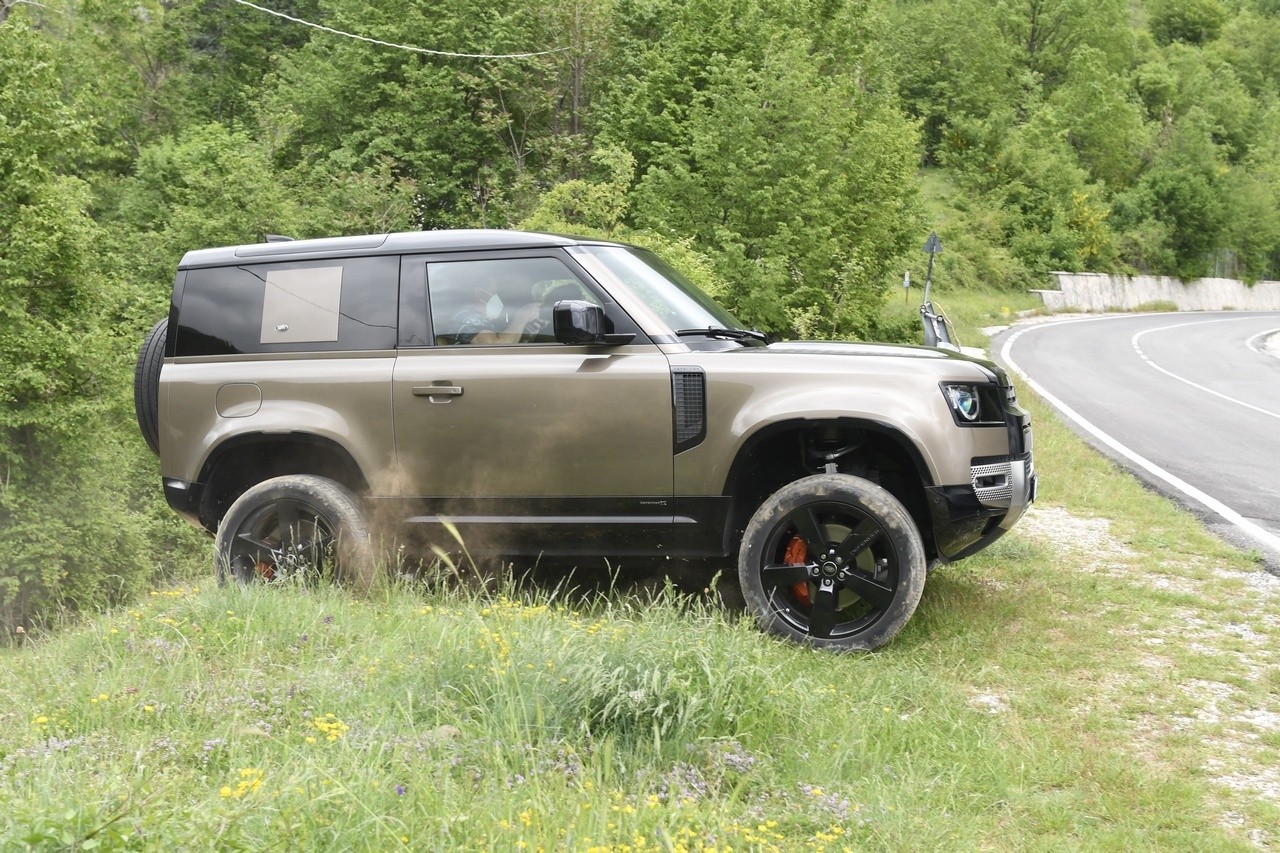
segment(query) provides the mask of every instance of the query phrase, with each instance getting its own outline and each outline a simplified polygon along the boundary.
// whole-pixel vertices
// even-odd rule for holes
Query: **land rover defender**
[[[159,460],[164,493],[173,509],[216,537],[215,567],[219,580],[250,583],[321,571],[360,588],[372,583],[385,535],[456,549],[455,531],[471,552],[566,566],[590,559],[691,561],[713,569],[735,558],[746,603],[764,629],[795,640],[837,649],[872,649],[890,640],[914,612],[930,565],[972,555],[1008,531],[1035,497],[1030,423],[1005,372],[990,362],[934,346],[770,341],[750,330],[649,251],[612,242],[512,231],[464,230],[285,241],[191,251],[179,263],[169,316],[150,331],[140,353],[134,382],[139,425]]]

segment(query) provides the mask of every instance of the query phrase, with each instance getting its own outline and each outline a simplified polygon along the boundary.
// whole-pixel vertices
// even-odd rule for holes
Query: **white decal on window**
[[[338,341],[342,271],[342,266],[329,267],[286,270],[271,270],[267,272],[260,338],[260,343],[267,344]]]

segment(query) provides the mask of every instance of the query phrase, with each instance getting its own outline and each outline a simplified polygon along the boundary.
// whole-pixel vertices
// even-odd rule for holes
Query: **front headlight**
[[[976,422],[980,414],[980,400],[976,387],[964,385],[947,385],[946,393],[955,412],[966,422]]]
[[[941,388],[957,423],[961,426],[991,424],[1003,424],[1003,414],[998,389],[991,385],[967,383],[942,383]]]

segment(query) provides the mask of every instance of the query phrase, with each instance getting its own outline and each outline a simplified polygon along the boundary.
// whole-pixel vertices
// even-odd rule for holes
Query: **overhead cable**
[[[388,42],[339,30],[304,20],[281,12],[260,6],[246,0],[233,0],[238,4],[299,24],[328,33],[376,45],[428,55],[459,58],[496,59],[512,59],[533,57],[562,52],[568,48],[559,48],[545,51],[505,54],[464,53],[430,49]]]

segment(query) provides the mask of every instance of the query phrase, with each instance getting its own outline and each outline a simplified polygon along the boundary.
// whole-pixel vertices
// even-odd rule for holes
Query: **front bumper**
[[[934,546],[939,558],[948,561],[963,559],[987,547],[1011,528],[1036,498],[1038,490],[1038,479],[1030,452],[1014,457],[974,459],[971,469],[971,483],[966,486],[931,487],[926,490],[933,531]]]

